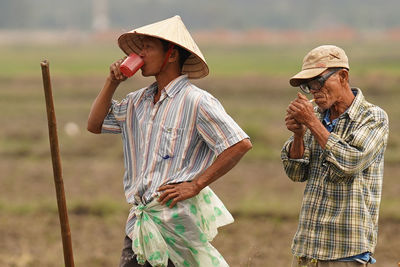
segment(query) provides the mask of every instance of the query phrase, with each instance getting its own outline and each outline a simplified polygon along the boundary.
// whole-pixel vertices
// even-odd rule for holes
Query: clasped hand
[[[305,128],[310,121],[315,117],[313,106],[306,97],[302,94],[298,92],[297,98],[290,103],[287,109],[287,113],[285,117],[285,122],[287,129],[293,132],[293,133],[301,135],[305,133]]]

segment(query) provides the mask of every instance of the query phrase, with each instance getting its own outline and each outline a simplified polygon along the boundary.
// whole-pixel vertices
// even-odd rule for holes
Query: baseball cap
[[[303,83],[306,80],[311,79],[319,75],[328,69],[328,68],[341,67],[349,69],[348,58],[343,49],[333,45],[323,45],[313,49],[304,57],[303,61],[302,70],[291,78],[289,82],[292,86],[296,87]]]

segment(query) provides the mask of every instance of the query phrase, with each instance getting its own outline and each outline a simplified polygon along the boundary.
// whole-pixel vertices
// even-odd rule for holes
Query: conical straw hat
[[[191,54],[184,63],[182,70],[183,73],[187,74],[189,78],[195,79],[202,78],[208,75],[209,71],[207,64],[203,55],[180,18],[180,16],[174,16],[174,17],[135,29],[129,32],[122,34],[118,39],[119,47],[128,55],[133,52],[139,54],[142,49],[142,44],[141,37],[148,36],[159,38],[170,42],[180,46],[192,53]]]

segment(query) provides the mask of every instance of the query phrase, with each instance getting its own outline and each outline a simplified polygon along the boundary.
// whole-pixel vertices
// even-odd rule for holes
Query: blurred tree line
[[[220,28],[240,30],[254,28],[287,29],[302,29],[307,30],[320,29],[326,27],[351,27],[363,30],[381,30],[400,27],[400,0],[394,0],[377,1],[373,0],[335,0],[247,0],[204,0],[198,1],[176,0],[40,0],[0,0],[0,29],[68,29],[91,30],[96,27],[96,17],[103,16],[103,28],[119,28],[128,29],[179,14],[190,29],[211,29]],[[100,4],[102,8],[96,9]]]

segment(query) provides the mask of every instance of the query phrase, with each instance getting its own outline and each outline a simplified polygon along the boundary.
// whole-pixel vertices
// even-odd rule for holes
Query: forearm
[[[295,133],[293,141],[290,147],[289,154],[289,158],[296,159],[302,158],[304,154],[304,144],[303,135],[296,135]]]
[[[208,168],[200,175],[193,180],[199,189],[199,191],[212,183],[232,169],[240,160],[246,152],[252,148],[252,145],[249,139],[245,139],[227,149],[220,154],[209,168]]]
[[[318,143],[321,147],[323,149],[325,149],[330,133],[324,126],[316,117],[314,120],[309,121],[306,125],[306,126],[310,131],[314,138]]]
[[[108,77],[103,88],[98,95],[94,101],[91,108],[88,119],[87,126],[88,131],[95,133],[100,133],[101,129],[104,119],[108,113],[113,95],[119,84],[119,81],[113,81]]]

